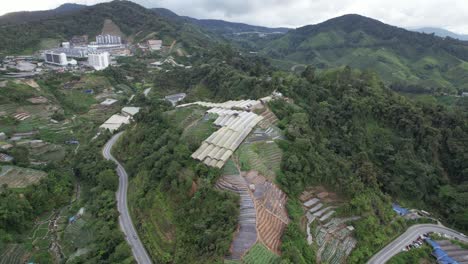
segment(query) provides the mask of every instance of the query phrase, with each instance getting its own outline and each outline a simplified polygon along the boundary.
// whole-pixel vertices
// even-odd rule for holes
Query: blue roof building
[[[392,206],[393,209],[398,215],[403,216],[409,213],[409,210],[398,205],[399,204],[393,203]]]
[[[430,245],[431,245],[434,250],[433,249],[432,255],[436,258],[438,263],[441,264],[459,264],[459,263],[450,257],[449,257],[445,251],[440,248],[439,244],[432,240],[428,238],[425,241]]]

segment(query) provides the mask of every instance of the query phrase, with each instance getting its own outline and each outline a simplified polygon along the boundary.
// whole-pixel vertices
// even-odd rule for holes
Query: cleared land
[[[23,188],[35,183],[39,182],[41,178],[45,177],[47,175],[45,172],[37,170],[29,169],[13,166],[2,166],[0,173],[0,185],[7,184],[11,188]]]
[[[276,254],[280,254],[281,244],[281,238],[286,227],[289,222],[286,206],[287,196],[274,184],[266,180],[264,176],[260,175],[257,171],[250,171],[244,175],[246,180],[250,186],[255,188],[253,192],[257,217],[257,228],[259,235],[259,240],[263,242],[266,247]]]

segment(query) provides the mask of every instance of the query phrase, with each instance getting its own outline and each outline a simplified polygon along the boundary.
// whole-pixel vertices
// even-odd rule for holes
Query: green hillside
[[[454,93],[461,90],[468,90],[468,63],[468,43],[452,39],[445,39],[422,33],[412,32],[385,24],[375,20],[357,15],[346,15],[315,25],[311,25],[289,31],[286,35],[268,42],[260,48],[265,55],[284,61],[288,61],[294,64],[311,64],[320,69],[343,66],[347,65],[356,68],[374,71],[380,75],[383,80],[392,85],[395,90],[414,92],[434,92],[441,91]]]

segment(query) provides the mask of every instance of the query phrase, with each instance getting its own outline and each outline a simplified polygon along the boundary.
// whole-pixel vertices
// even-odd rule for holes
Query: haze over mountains
[[[410,29],[410,30],[423,33],[432,34],[433,34],[440,37],[450,37],[456,39],[467,41],[468,41],[468,35],[464,34],[458,34],[448,30],[442,28],[432,27],[424,27],[422,28]]]

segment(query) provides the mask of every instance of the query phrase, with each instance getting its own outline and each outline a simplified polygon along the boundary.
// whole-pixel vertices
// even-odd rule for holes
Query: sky
[[[319,23],[334,17],[346,14],[358,14],[374,18],[386,23],[406,28],[415,28],[429,26],[444,28],[457,33],[468,34],[468,0],[463,0],[131,0],[146,7],[163,7],[171,10],[178,14],[199,18],[221,19],[231,21],[271,27],[299,27],[305,25]],[[45,10],[55,8],[60,5],[67,2],[90,5],[100,2],[108,2],[108,0],[4,0],[0,0],[0,15],[10,12],[19,11]]]

